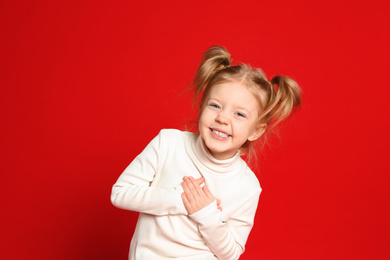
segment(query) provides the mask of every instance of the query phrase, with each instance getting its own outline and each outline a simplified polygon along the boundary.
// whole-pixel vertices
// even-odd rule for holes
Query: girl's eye
[[[218,108],[219,110],[220,106],[218,104],[212,103],[208,105],[211,107],[216,108]]]
[[[246,118],[246,115],[240,112],[235,113],[237,114],[237,116],[241,117]]]

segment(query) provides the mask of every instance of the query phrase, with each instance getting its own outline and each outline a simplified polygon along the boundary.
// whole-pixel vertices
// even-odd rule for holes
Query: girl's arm
[[[111,196],[111,201],[113,205],[119,208],[156,215],[179,214],[187,214],[182,201],[181,198],[182,189],[180,184],[174,188],[168,188],[154,187],[152,183],[158,171],[159,164],[159,160],[161,160],[160,143],[161,145],[161,133],[151,141],[141,154],[138,155],[124,171],[113,186]]]
[[[206,185],[202,188],[190,178],[186,178],[182,184],[184,191],[182,195],[182,199],[191,219],[198,223],[199,230],[202,235],[204,240],[212,252],[220,259],[239,259],[240,255],[244,252],[246,241],[253,226],[253,222],[261,189],[257,191],[241,206],[239,210],[234,213],[231,218],[224,222],[221,219],[221,213],[218,209],[217,204],[211,193],[208,189]]]

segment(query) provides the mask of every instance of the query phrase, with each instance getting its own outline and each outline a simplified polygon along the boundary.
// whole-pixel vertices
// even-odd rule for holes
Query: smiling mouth
[[[211,129],[212,132],[218,136],[225,138],[227,138],[231,136],[227,134],[213,129]]]

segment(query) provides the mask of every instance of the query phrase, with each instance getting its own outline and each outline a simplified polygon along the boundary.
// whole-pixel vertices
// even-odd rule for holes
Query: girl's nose
[[[226,112],[222,111],[220,112],[219,112],[216,118],[216,121],[222,124],[228,124],[230,123],[230,119],[228,115],[227,116]]]

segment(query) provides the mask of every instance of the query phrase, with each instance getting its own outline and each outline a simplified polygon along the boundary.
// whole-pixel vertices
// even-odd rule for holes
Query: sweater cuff
[[[216,199],[212,203],[200,210],[188,216],[192,219],[200,225],[201,225],[206,228],[210,227],[214,227],[219,224],[221,223],[221,212],[222,211],[218,210]]]

